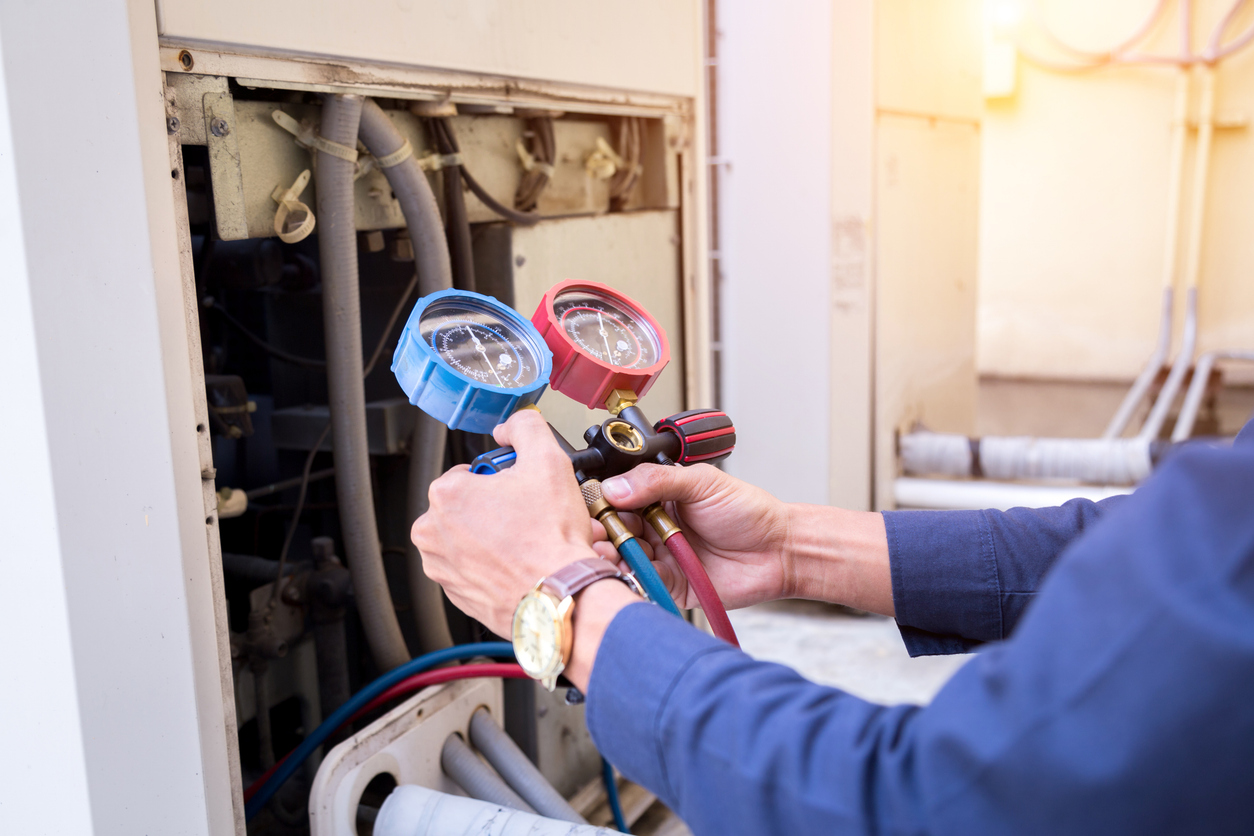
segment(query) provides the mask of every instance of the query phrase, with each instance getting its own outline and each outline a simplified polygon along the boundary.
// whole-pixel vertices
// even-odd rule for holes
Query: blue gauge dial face
[[[490,309],[465,300],[449,299],[433,303],[421,315],[419,327],[422,338],[453,370],[474,381],[504,388],[519,388],[537,382],[541,365],[535,348],[519,330]]]
[[[560,293],[554,301],[553,308],[566,338],[588,354],[610,365],[629,369],[647,367],[657,362],[659,355],[658,340],[651,327],[643,316],[591,289],[573,289]]]

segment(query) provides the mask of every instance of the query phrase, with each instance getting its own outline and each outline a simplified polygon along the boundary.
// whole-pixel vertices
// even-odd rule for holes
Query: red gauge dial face
[[[554,301],[553,310],[564,336],[581,350],[607,365],[625,370],[646,368],[658,362],[660,351],[658,337],[644,316],[619,302],[590,289],[574,288],[559,294]]]

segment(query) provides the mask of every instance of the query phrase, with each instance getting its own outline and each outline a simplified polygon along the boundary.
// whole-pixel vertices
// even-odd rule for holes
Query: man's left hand
[[[542,578],[572,562],[596,555],[592,547],[593,528],[569,462],[539,411],[523,409],[493,431],[497,444],[514,446],[518,457],[513,467],[494,475],[473,475],[465,464],[451,469],[430,485],[429,511],[415,522],[410,535],[421,553],[425,573],[442,586],[454,605],[502,637],[511,636],[513,612],[520,598]]]

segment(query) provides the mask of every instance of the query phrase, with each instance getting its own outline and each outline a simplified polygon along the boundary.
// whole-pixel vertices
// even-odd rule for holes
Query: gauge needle
[[[613,355],[608,342],[608,336],[604,325],[602,313],[598,312],[599,331],[606,349],[607,360],[613,365],[617,365],[613,359]]]
[[[499,385],[504,388],[505,386],[494,366],[487,356],[487,350],[476,336],[473,331],[467,328],[479,354],[483,363],[491,370]]]

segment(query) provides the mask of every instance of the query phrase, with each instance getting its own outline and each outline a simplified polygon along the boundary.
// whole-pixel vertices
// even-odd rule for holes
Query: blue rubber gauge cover
[[[487,434],[519,408],[536,403],[548,385],[552,369],[552,355],[536,328],[524,317],[492,297],[468,291],[444,290],[419,299],[408,319],[393,358],[392,371],[411,402],[452,429]]]

